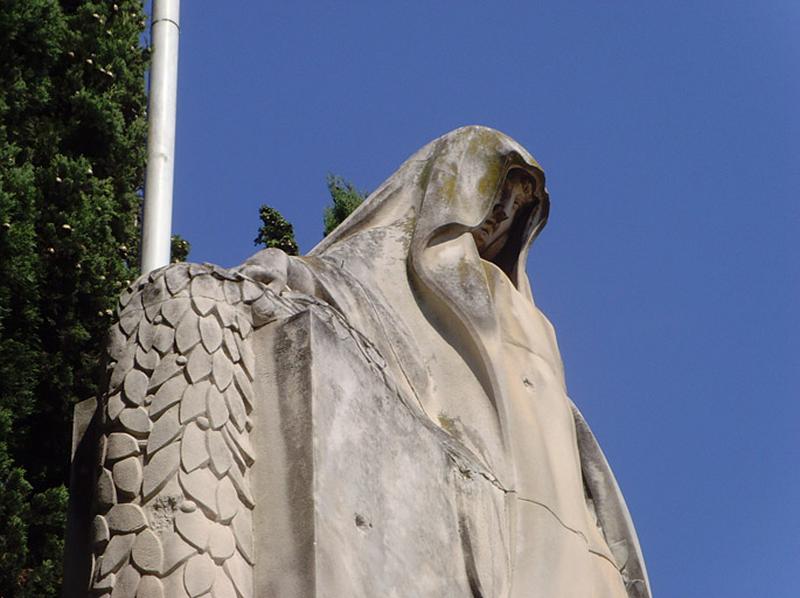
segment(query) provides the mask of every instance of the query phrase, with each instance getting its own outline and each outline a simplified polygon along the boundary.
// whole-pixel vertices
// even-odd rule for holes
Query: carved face
[[[524,220],[530,215],[535,203],[534,193],[535,182],[529,174],[521,170],[514,170],[509,173],[498,199],[491,212],[480,226],[472,231],[473,236],[480,255],[485,260],[494,262],[506,271],[505,265],[498,260],[499,256],[508,248],[509,240],[520,227],[524,227]]]

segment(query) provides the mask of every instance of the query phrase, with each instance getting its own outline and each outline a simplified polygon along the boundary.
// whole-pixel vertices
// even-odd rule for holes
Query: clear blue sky
[[[616,472],[637,525],[656,595],[660,598],[796,598],[800,545],[800,276],[797,241],[800,225],[800,5],[796,0],[755,2],[535,2],[183,2],[174,229],[192,241],[192,259],[234,266],[254,251],[258,205],[269,202],[294,223],[303,252],[321,237],[326,172],[340,173],[362,189],[373,189],[413,151],[435,137],[463,124],[485,124],[506,132],[526,146],[545,167],[552,201],[551,221],[530,255],[529,270],[537,301],[557,327],[571,394],[591,423]]]

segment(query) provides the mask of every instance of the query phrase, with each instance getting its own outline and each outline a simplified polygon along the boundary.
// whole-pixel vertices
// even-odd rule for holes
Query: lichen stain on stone
[[[449,434],[458,440],[463,440],[463,436],[460,428],[463,427],[459,417],[453,418],[447,416],[444,412],[440,412],[438,416],[438,420],[441,428]]]
[[[444,201],[451,204],[455,202],[456,198],[456,176],[450,176],[442,183],[442,197]]]
[[[478,190],[481,196],[485,196],[490,193],[494,193],[498,186],[501,173],[501,168],[499,162],[493,162],[488,164],[487,165],[487,169],[483,176],[479,179],[478,186]]]

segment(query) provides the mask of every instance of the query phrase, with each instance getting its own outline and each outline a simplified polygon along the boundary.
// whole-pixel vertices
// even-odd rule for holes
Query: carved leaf
[[[214,430],[209,430],[206,437],[208,444],[208,453],[210,457],[211,468],[217,477],[221,477],[232,467],[232,458],[230,450],[222,436],[222,433]]]
[[[117,362],[112,371],[109,382],[109,390],[114,390],[121,385],[127,375],[134,368],[134,352],[131,351],[127,353]]]
[[[200,468],[189,473],[179,470],[179,478],[181,486],[188,497],[200,504],[208,510],[213,512],[215,505],[215,496],[216,480],[214,476],[208,469]]]
[[[174,328],[176,327],[190,308],[191,307],[191,303],[190,299],[181,297],[174,297],[163,304],[161,309],[161,313],[165,320]]]
[[[157,351],[152,349],[146,352],[142,347],[137,347],[135,361],[141,369],[152,372],[158,364],[160,359],[160,355]]]
[[[223,283],[211,275],[204,275],[193,278],[191,285],[191,296],[202,297],[212,299],[215,301],[225,301],[223,288]]]
[[[226,523],[235,517],[239,510],[240,503],[236,491],[231,482],[227,478],[223,478],[218,485],[216,491],[216,512],[221,522]]]
[[[255,301],[264,294],[264,288],[251,280],[245,279],[241,285],[241,289],[244,302],[249,304]]]
[[[175,443],[166,447],[154,455],[144,467],[142,492],[144,500],[149,500],[154,493],[158,492],[177,471],[180,463],[180,443]]]
[[[230,385],[233,379],[234,370],[234,366],[227,354],[223,351],[218,351],[213,355],[212,365],[212,369],[214,381],[218,389],[222,391],[226,390]]]
[[[224,347],[233,362],[238,362],[240,359],[240,354],[235,336],[229,328],[225,328],[223,332]]]
[[[176,533],[169,536],[164,543],[164,550],[163,573],[167,574],[180,564],[186,561],[189,557],[197,552],[197,548],[184,540],[181,536]],[[180,526],[187,530],[189,525],[186,521],[181,521]],[[176,513],[175,526],[177,530],[179,526],[179,515]],[[203,549],[207,543],[207,540],[203,540]],[[204,521],[203,526],[208,525]],[[192,535],[193,531],[188,533]]]
[[[156,327],[145,319],[142,319],[139,325],[138,332],[138,343],[145,351],[149,351],[152,347],[156,331]]]
[[[201,551],[205,551],[208,541],[208,537],[210,522],[199,510],[189,512],[178,511],[175,516],[175,528],[184,540]]]
[[[110,598],[135,598],[141,575],[132,565],[127,565],[117,576]]]
[[[206,411],[206,397],[208,390],[211,386],[209,380],[204,380],[189,386],[185,391],[181,401],[180,410],[180,422],[184,424],[192,420],[201,415],[205,415]]]
[[[237,591],[240,596],[252,596],[253,588],[252,568],[236,552],[232,557],[226,560],[223,566],[229,578],[233,583]]]
[[[118,392],[107,399],[107,413],[109,420],[113,421],[116,420],[120,413],[126,408],[126,404],[122,399],[122,395]]]
[[[237,467],[231,467],[228,471],[228,477],[231,481],[236,489],[238,496],[247,507],[252,509],[256,506],[248,483]]]
[[[197,316],[192,311],[187,311],[185,315],[178,325],[175,334],[176,346],[181,353],[185,354],[201,340],[199,324]]]
[[[222,568],[218,568],[217,571],[215,581],[212,587],[211,593],[214,598],[240,598],[229,578]]]
[[[109,336],[107,346],[107,354],[113,359],[118,361],[124,356],[128,349],[128,338],[123,332],[118,323],[117,325],[112,326],[109,332]]]
[[[236,539],[236,546],[244,558],[252,565],[256,565],[255,554],[255,546],[253,542],[253,516],[252,512],[246,509],[240,509],[231,523],[233,530],[233,535]]]
[[[142,303],[148,319],[152,321],[155,316],[158,312],[162,303],[169,297],[165,282],[165,276],[159,276],[143,289],[142,296]]]
[[[226,303],[219,302],[215,306],[214,312],[216,313],[223,327],[230,327],[235,321],[236,313],[235,309]]]
[[[142,404],[148,388],[148,378],[146,374],[140,370],[132,369],[125,377],[123,389],[125,398],[130,403],[137,406]]]
[[[240,392],[240,394],[245,403],[247,413],[249,414],[252,410],[253,406],[253,393],[251,384],[247,377],[242,373],[241,368],[238,368],[234,375],[234,381]]]
[[[167,354],[160,362],[154,371],[150,378],[149,385],[150,390],[155,389],[168,380],[177,375],[183,370],[183,364],[178,362],[178,358],[183,356],[172,354]]]
[[[198,313],[202,316],[206,316],[211,312],[215,305],[215,300],[196,295],[192,295],[192,303],[195,310]]]
[[[113,536],[103,552],[102,559],[100,564],[99,577],[104,577],[109,574],[118,570],[129,555],[135,539],[135,534],[130,534]]]
[[[245,425],[247,417],[244,404],[238,390],[235,386],[229,386],[224,393],[225,400],[228,406],[230,417],[237,429],[241,432],[245,432]]]
[[[122,411],[119,416],[119,421],[128,433],[141,437],[145,435],[150,431],[152,425],[146,410],[140,406],[133,408],[127,408]]]
[[[150,413],[151,417],[156,418],[166,409],[180,400],[184,392],[189,385],[184,376],[172,378],[161,386],[155,395],[150,405]]]
[[[96,495],[100,507],[105,508],[110,507],[116,503],[116,492],[111,471],[105,468],[100,471],[96,485]]]
[[[147,522],[145,514],[140,506],[130,503],[116,505],[111,508],[106,516],[106,519],[112,534],[126,534],[136,532],[142,529],[146,526]]]
[[[237,282],[226,280],[223,284],[223,291],[226,299],[229,304],[234,305],[238,303],[242,300],[241,293],[240,284]]]
[[[229,558],[234,554],[235,548],[235,539],[229,527],[224,525],[217,524],[213,524],[209,534],[208,551],[211,557],[218,563]]]
[[[243,457],[248,465],[250,465],[254,462],[255,456],[248,434],[240,432],[230,425],[226,425],[223,431],[233,444],[235,448],[234,450],[239,452]]]
[[[241,340],[238,344],[239,351],[241,355],[241,364],[243,365],[250,380],[254,380],[255,368],[255,357],[252,349],[248,343]]]
[[[197,346],[192,352],[188,359],[188,363],[186,369],[188,377],[191,382],[195,383],[211,374],[213,366],[213,360],[211,355],[201,346]]]
[[[222,329],[216,316],[212,314],[201,319],[199,325],[201,338],[204,346],[208,352],[213,354],[220,347],[222,340]]]
[[[157,326],[155,335],[153,341],[153,346],[159,353],[163,354],[172,348],[174,337],[174,329],[166,325]]]
[[[237,313],[237,324],[240,335],[243,338],[247,338],[252,330],[252,325],[250,321],[246,316],[241,313]]]
[[[159,538],[151,529],[146,529],[138,534],[132,549],[132,560],[139,570],[143,573],[160,573],[163,563],[163,549]]]
[[[147,448],[147,455],[154,455],[158,450],[177,437],[181,429],[179,421],[179,409],[177,405],[174,405],[161,416],[154,424],[148,439]]]
[[[115,485],[118,491],[122,494],[131,497],[138,494],[142,480],[142,467],[138,457],[132,456],[119,461],[115,463],[112,469],[112,474]]]
[[[126,336],[130,338],[135,332],[139,323],[143,318],[143,314],[141,311],[134,309],[125,309],[120,315],[119,325]]]
[[[110,540],[110,531],[105,518],[100,515],[96,515],[92,523],[91,534],[92,544],[101,546]]]
[[[112,462],[126,457],[138,455],[140,451],[137,440],[131,435],[123,433],[111,433],[108,437],[106,456],[107,461]]]
[[[186,566],[184,573],[184,583],[187,593],[193,598],[204,594],[210,590],[214,582],[216,575],[216,567],[210,557],[205,554],[199,554],[190,558]]]
[[[207,414],[212,428],[217,429],[221,428],[229,419],[229,414],[227,405],[221,392],[214,386],[210,386],[207,393]]]
[[[162,582],[159,578],[152,575],[146,575],[141,578],[137,591],[136,598],[165,598],[164,589]],[[171,595],[169,598],[173,598]]]
[[[170,294],[175,295],[189,284],[190,280],[188,269],[188,267],[172,266],[165,273],[165,282]]]
[[[192,422],[186,428],[182,439],[181,452],[181,460],[183,468],[189,473],[200,467],[208,463],[210,458],[205,438],[206,432],[199,427],[196,422]]]

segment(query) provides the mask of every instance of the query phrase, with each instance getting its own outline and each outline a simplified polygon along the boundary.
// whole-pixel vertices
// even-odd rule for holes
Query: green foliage
[[[189,241],[176,234],[171,236],[171,263],[185,262],[186,261],[191,250],[191,245]]]
[[[254,245],[262,245],[266,248],[276,248],[285,252],[290,255],[298,255],[299,251],[292,224],[287,221],[279,211],[267,205],[262,205],[259,211],[259,215],[262,223],[254,240]]]
[[[145,24],[141,1],[31,0],[0,1],[0,485],[0,596],[55,596],[59,593],[72,411],[75,402],[96,395],[101,372],[100,352],[118,292],[136,275],[138,191],[142,187],[146,133],[144,79],[148,53],[138,45]]]
[[[357,191],[353,184],[337,175],[329,174],[327,177],[327,185],[333,204],[325,209],[323,218],[324,224],[324,236],[326,236],[331,232],[349,216],[355,209],[361,205],[368,194]]]

